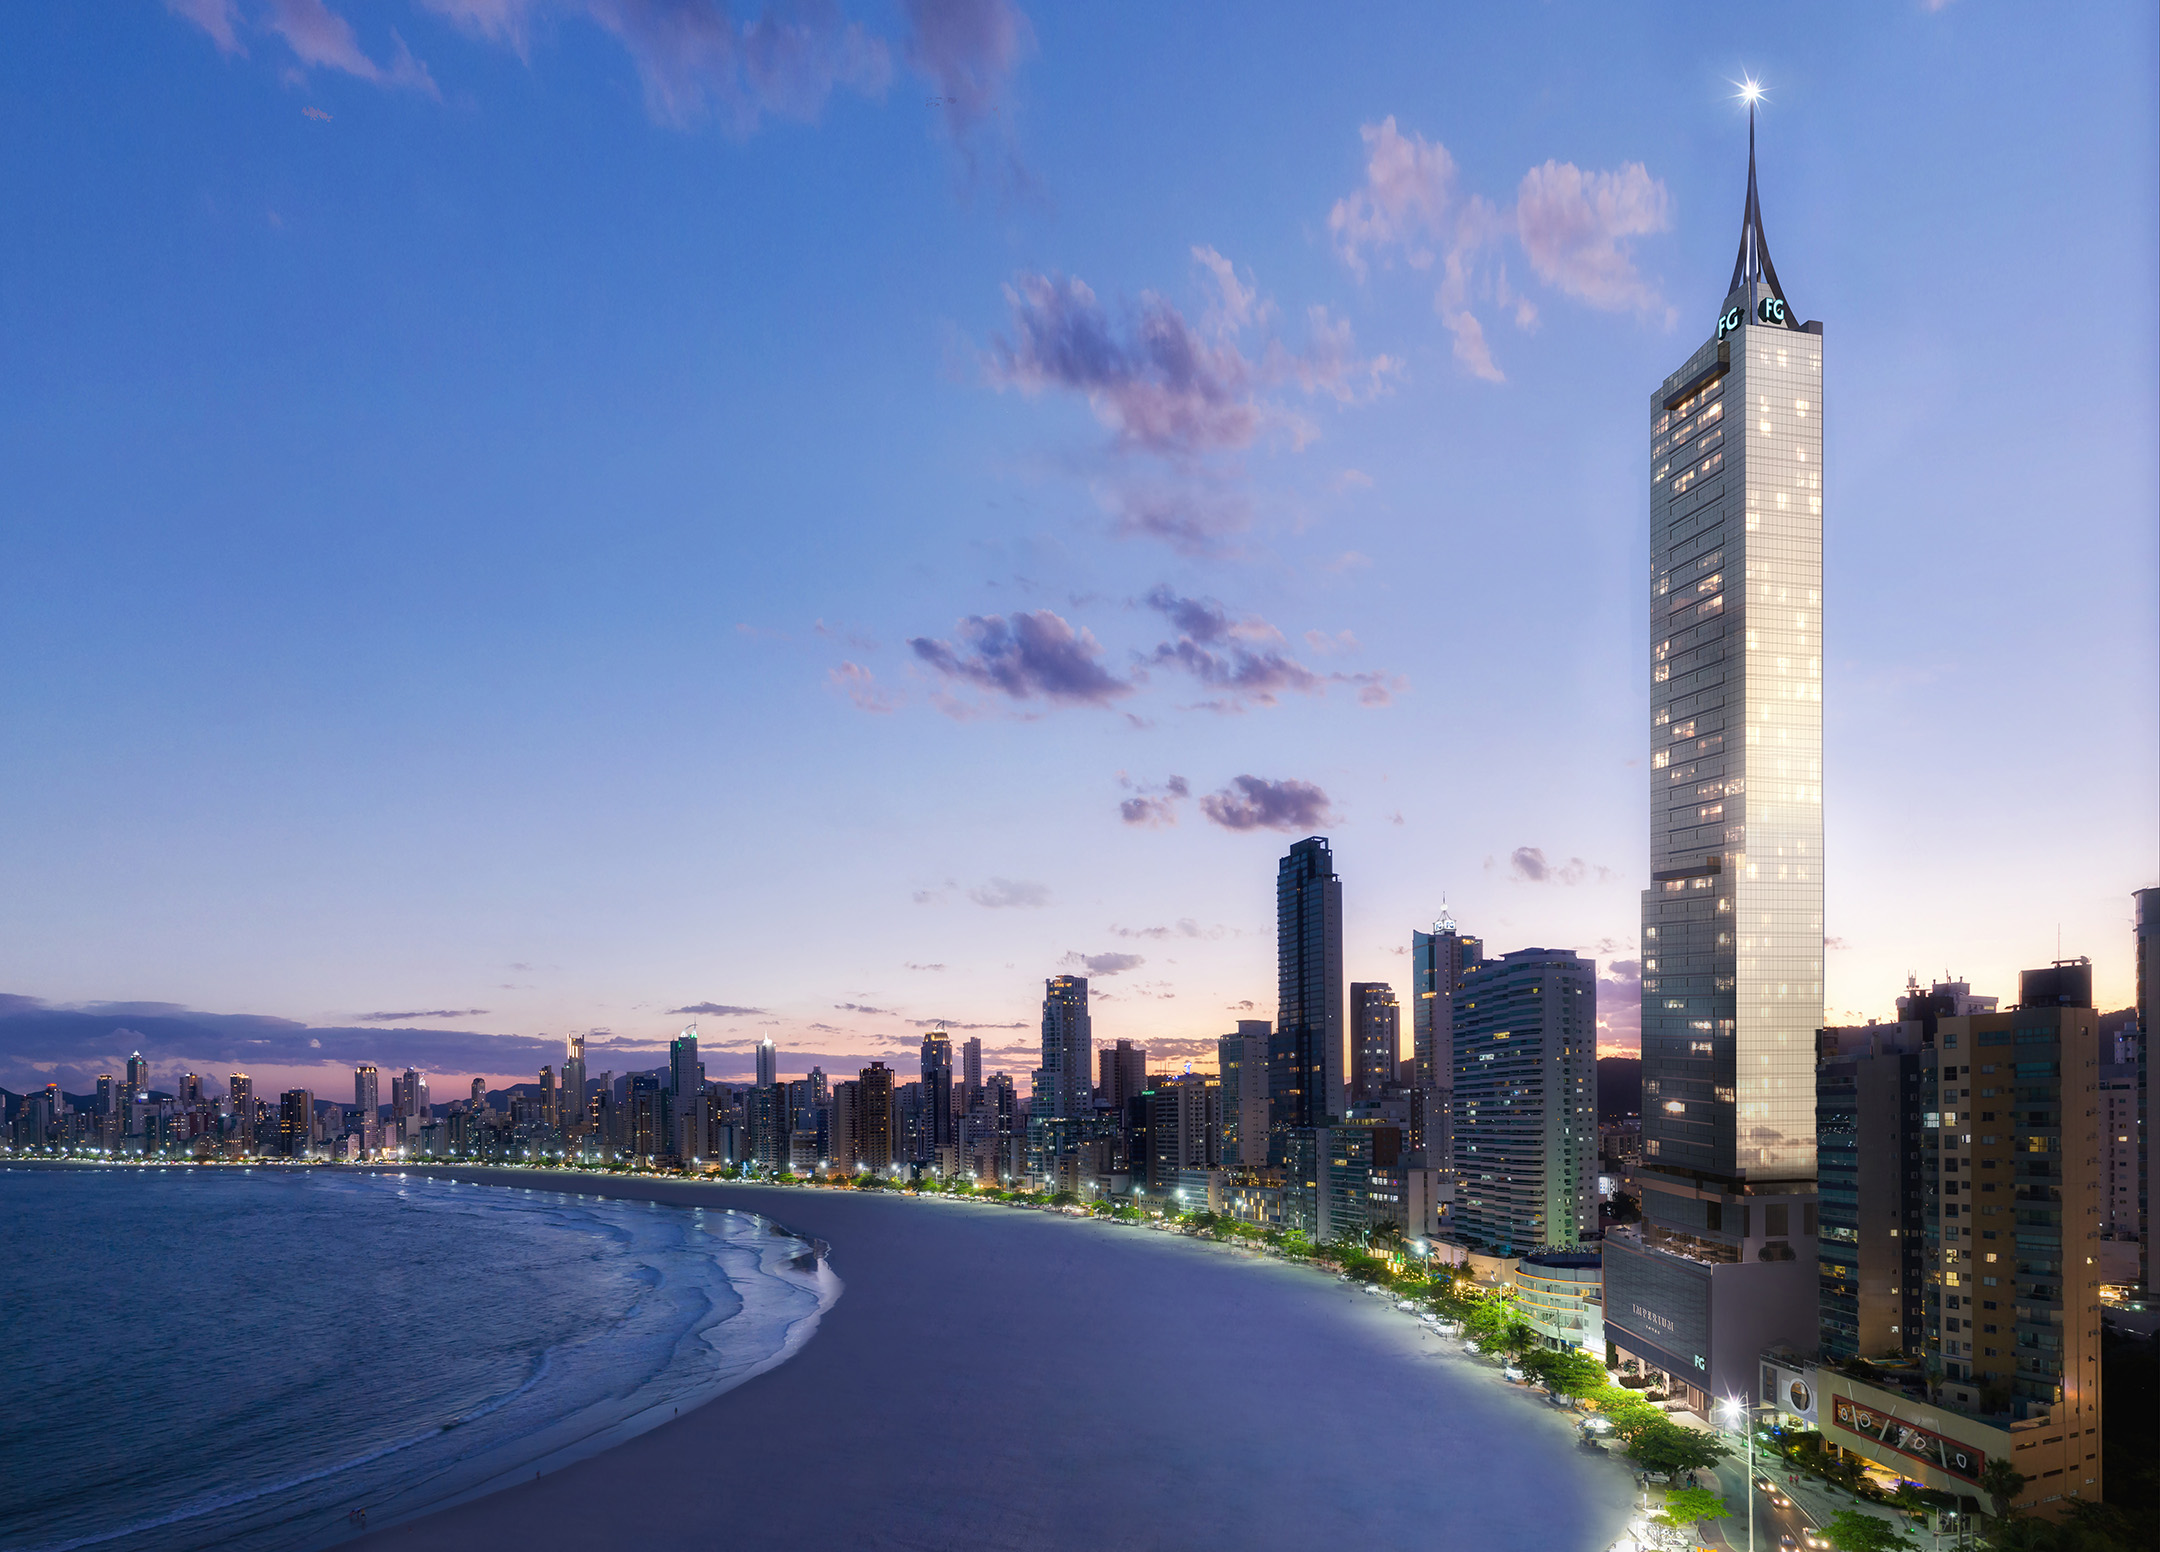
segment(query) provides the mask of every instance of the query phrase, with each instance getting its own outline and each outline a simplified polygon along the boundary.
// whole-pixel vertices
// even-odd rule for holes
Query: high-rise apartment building
[[[1041,1064],[1035,1072],[1027,1136],[1030,1172],[1048,1179],[1056,1173],[1057,1161],[1076,1155],[1086,1123],[1092,1119],[1094,1107],[1092,1034],[1087,978],[1061,975],[1045,981],[1041,1031]]]
[[[2136,1279],[2138,1258],[2128,1246],[2141,1235],[2142,1043],[2137,1033],[2127,1029],[2103,1044],[2099,1088],[2103,1182],[2102,1236],[2128,1257],[2128,1277],[2108,1277],[2107,1282],[2128,1282]]]
[[[2031,1514],[2058,1519],[2074,1501],[2101,1497],[2098,1222],[2103,1217],[2098,1016],[2090,1005],[2090,965],[2075,960],[2024,973],[2018,1006],[2006,1011],[1936,1012],[1936,997],[1903,998],[1900,1022],[1823,1030],[1818,1096],[1822,1140],[1819,1419],[1828,1441],[1878,1460],[1939,1491],[1980,1496],[1987,1462],[2004,1457],[2028,1481],[2016,1504]],[[1867,1380],[1832,1366],[1857,1355],[1875,1362]]]
[[[580,1135],[586,1130],[586,1081],[585,1036],[568,1036],[560,1084],[558,1125],[573,1136]]]
[[[1447,1089],[1451,1080],[1452,1043],[1449,1022],[1452,997],[1465,971],[1482,961],[1483,944],[1478,938],[1462,934],[1453,919],[1443,912],[1430,933],[1413,930],[1411,949],[1414,1086],[1420,1089]]]
[[[2160,1042],[2160,888],[2148,888],[2133,893],[2133,940],[2135,971],[2135,1002],[2140,1037],[2141,1105],[2139,1180],[2139,1212],[2142,1274],[2148,1291],[2154,1289],[2153,1230],[2151,1183],[2155,1151],[2151,1135],[2155,1116],[2152,1088],[2155,1044]]]
[[[842,1172],[853,1172],[861,1162],[860,1146],[861,1084],[859,1080],[845,1080],[833,1085],[827,1156],[831,1169]]]
[[[1271,1152],[1280,1156],[1282,1135],[1293,1129],[1325,1126],[1343,1110],[1345,1069],[1344,973],[1341,881],[1334,871],[1328,839],[1314,836],[1296,842],[1279,862],[1277,884],[1278,1014],[1270,1045],[1271,1130],[1277,1135]]]
[[[699,1059],[696,1026],[692,1025],[671,1042],[668,1081],[669,1151],[684,1162],[704,1156],[709,1122],[703,1068]]]
[[[285,1091],[281,1096],[279,1119],[279,1151],[289,1157],[306,1157],[312,1139],[314,1120],[314,1099],[311,1091],[303,1088]]]
[[[559,1125],[559,1098],[555,1075],[551,1065],[543,1064],[539,1070],[538,1085],[538,1100],[541,1124],[547,1128],[553,1129]]]
[[[874,1062],[860,1072],[857,1088],[856,1147],[858,1165],[874,1172],[883,1172],[894,1162],[894,1097],[893,1074],[883,1062]]]
[[[359,1113],[361,1147],[365,1153],[372,1154],[381,1146],[379,1071],[374,1064],[359,1064],[355,1070],[355,1107]]]
[[[1820,323],[1800,323],[1771,263],[1758,199],[1752,126],[1740,252],[1710,337],[1650,396],[1651,885],[1642,896],[1643,1225],[1639,1242],[1607,1238],[1607,1334],[1619,1345],[1659,1349],[1688,1384],[1716,1393],[1752,1389],[1756,1354],[1772,1340],[1813,1345],[1813,1237],[1777,1241],[1789,1284],[1741,1296],[1728,1271],[1760,1247],[1732,1229],[1780,1205],[1788,1223],[1813,1216],[1815,1171],[1814,1037],[1822,1024],[1823,335]],[[1676,1302],[1702,1307],[1687,1333],[1669,1327]]]
[[[922,1116],[918,1143],[919,1161],[943,1165],[946,1161],[940,1150],[956,1148],[956,1140],[952,1098],[953,1076],[953,1051],[948,1031],[935,1029],[925,1033],[920,1048],[922,1103]]]
[[[430,1104],[425,1076],[416,1069],[408,1067],[393,1084],[393,1113],[397,1142],[416,1145],[420,1140],[420,1129],[430,1118]]]
[[[1400,1038],[1400,1008],[1393,988],[1386,983],[1365,982],[1349,984],[1351,1074],[1350,1099],[1363,1103],[1377,1101],[1397,1085]]]
[[[1221,1162],[1225,1168],[1259,1169],[1267,1164],[1268,1110],[1268,1021],[1239,1020],[1236,1033],[1218,1040],[1221,1122]]]
[[[968,1094],[972,1095],[982,1087],[983,1080],[982,1063],[982,1042],[980,1037],[971,1036],[962,1043],[962,1068],[963,1080]]]
[[[148,1063],[138,1049],[127,1060],[125,1071],[128,1097],[131,1102],[137,1102],[147,1098],[149,1091],[149,1080]]]
[[[236,1072],[228,1076],[228,1104],[235,1136],[245,1145],[253,1142],[256,1120],[251,1076]]]
[[[1132,1098],[1148,1087],[1146,1048],[1126,1039],[1119,1039],[1113,1046],[1098,1053],[1099,1065],[1098,1102],[1123,1118]]]
[[[1468,970],[1452,999],[1455,1203],[1451,1220],[1452,1236],[1473,1250],[1504,1257],[1575,1245],[1596,1228],[1596,962],[1568,951],[1531,948],[1484,961]]]
[[[626,1151],[637,1157],[654,1157],[665,1151],[665,1106],[660,1078],[646,1072],[628,1077],[622,1126]]]
[[[769,1035],[761,1039],[756,1049],[756,1085],[760,1087],[770,1086],[778,1081],[777,1060],[777,1048]]]

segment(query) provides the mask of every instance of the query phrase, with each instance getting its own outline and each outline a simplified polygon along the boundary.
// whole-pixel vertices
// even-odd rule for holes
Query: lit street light
[[[1751,1421],[1743,1404],[1737,1396],[1728,1396],[1724,1405],[1746,1436],[1746,1472],[1743,1489],[1747,1504],[1748,1536],[1749,1552],[1755,1551],[1753,1502],[1756,1489],[1753,1465],[1753,1438]]]

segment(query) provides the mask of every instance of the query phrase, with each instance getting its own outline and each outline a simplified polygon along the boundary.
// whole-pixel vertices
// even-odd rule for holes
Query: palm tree
[[[1399,1249],[1403,1238],[1403,1227],[1392,1219],[1382,1219],[1368,1225],[1364,1236],[1368,1249],[1375,1254],[1387,1256]]]
[[[2025,1475],[2017,1471],[2009,1458],[1998,1456],[1985,1463],[1978,1485],[1990,1496],[1995,1515],[1999,1519],[2007,1517],[2011,1513],[2010,1506],[2022,1491],[2028,1480]]]

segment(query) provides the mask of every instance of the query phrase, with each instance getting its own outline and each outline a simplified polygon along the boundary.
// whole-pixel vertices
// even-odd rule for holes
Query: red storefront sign
[[[1865,1439],[1925,1463],[1949,1475],[1977,1484],[1986,1460],[1982,1452],[1859,1403],[1847,1396],[1834,1397],[1833,1417],[1837,1425]]]

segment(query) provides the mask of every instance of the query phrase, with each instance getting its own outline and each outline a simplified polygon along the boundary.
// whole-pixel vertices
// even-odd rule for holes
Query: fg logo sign
[[[1787,310],[1785,301],[1781,298],[1773,296],[1767,296],[1760,301],[1756,310],[1758,318],[1765,323],[1784,325],[1787,320]]]
[[[1742,316],[1739,307],[1735,306],[1726,310],[1720,317],[1717,324],[1716,337],[1717,341],[1723,341],[1729,333],[1736,331],[1741,326]]]

